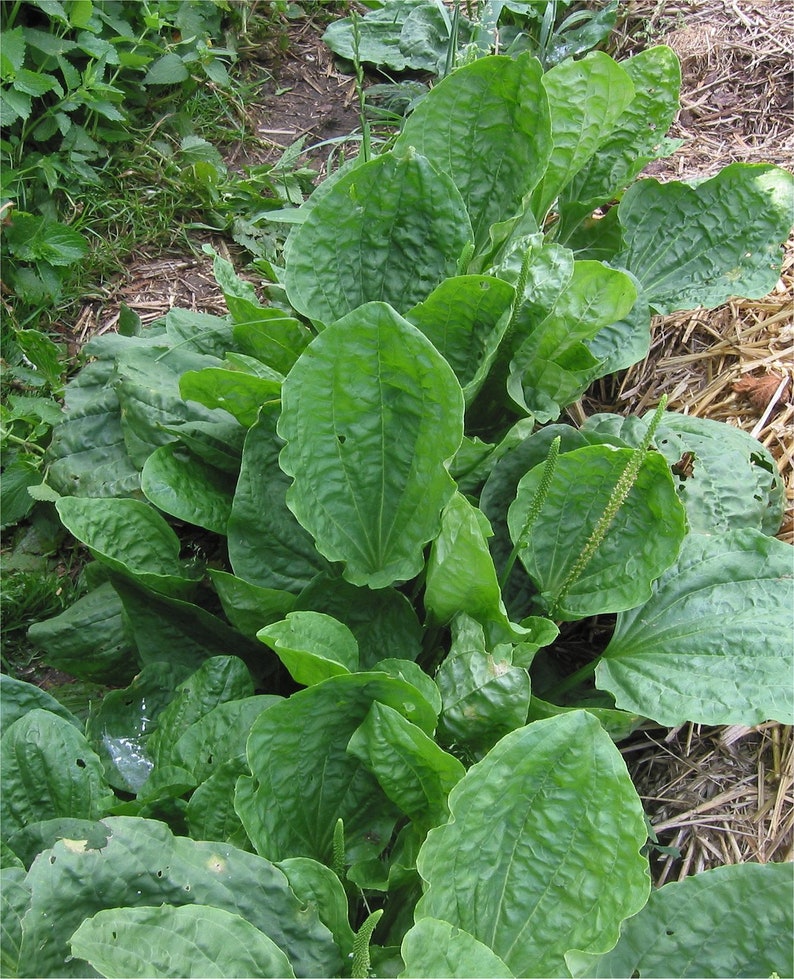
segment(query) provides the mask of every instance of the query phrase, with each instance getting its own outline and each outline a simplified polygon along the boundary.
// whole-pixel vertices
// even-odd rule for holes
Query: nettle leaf
[[[0,806],[4,836],[39,821],[63,816],[92,819],[101,815],[114,799],[105,777],[101,762],[80,731],[66,719],[41,708],[34,708],[7,729],[0,742],[4,786]]]
[[[774,458],[765,446],[746,432],[731,425],[705,418],[665,412],[654,437],[654,445],[671,466],[682,470],[678,475],[674,469],[679,497],[686,510],[690,531],[715,535],[743,527],[751,527],[770,535],[776,534],[781,524],[785,502],[785,488]],[[613,415],[597,414],[587,419],[582,431],[618,436],[630,444],[639,445],[651,417],[623,419]],[[680,464],[686,453],[692,453],[690,471]]]
[[[204,904],[241,917],[270,938],[289,958],[297,976],[329,976],[338,974],[342,962],[329,930],[321,924],[314,909],[305,907],[294,895],[284,874],[263,858],[219,842],[199,842],[174,836],[164,823],[139,817],[113,817],[102,821],[108,839],[99,849],[86,840],[64,840],[38,856],[27,876],[33,894],[24,929],[21,957],[27,976],[86,976],[86,962],[70,955],[69,941],[80,923],[105,909],[196,906]]]
[[[596,444],[559,455],[546,498],[519,552],[519,558],[548,608],[556,607],[555,616],[565,620],[633,608],[651,596],[652,583],[675,561],[686,533],[686,518],[664,458],[655,453],[646,454],[631,490],[586,566],[579,570],[576,565],[614,494],[616,487],[634,451]],[[508,524],[513,544],[520,543],[543,472],[542,464],[533,468],[519,482],[517,496],[508,513]]]
[[[514,291],[508,283],[490,276],[480,275],[450,277],[440,284],[426,300],[407,312],[405,317],[422,331],[449,363],[463,388],[466,404],[470,403],[484,381],[498,351],[498,347],[508,323]]]
[[[794,602],[790,547],[755,530],[739,529],[711,537],[698,534],[687,535],[677,561],[656,581],[651,598],[642,606],[620,615],[612,638],[596,670],[596,685],[614,694],[618,708],[633,710],[670,727],[688,721],[707,724],[757,724],[770,719],[790,724],[794,715],[790,678],[794,661],[791,627],[791,609]]]
[[[455,489],[445,464],[454,456],[463,436],[463,393],[450,367],[427,339],[385,303],[370,303],[351,313],[319,335],[304,352],[283,384],[283,408],[277,432],[288,443],[279,456],[282,469],[295,480],[287,495],[288,504],[328,561],[345,561],[344,577],[354,584],[378,588],[416,576],[424,565],[422,547],[438,533],[441,510]]]
[[[89,499],[65,496],[56,502],[56,508],[63,524],[72,535],[85,544],[96,559],[110,569],[131,577],[144,585],[164,594],[184,594],[194,588],[194,581],[188,577],[185,566],[179,559],[181,544],[175,533],[161,516],[150,506],[139,501],[128,499]]]
[[[347,751],[358,758],[377,779],[386,795],[415,823],[425,830],[447,820],[449,813],[446,800],[450,791],[465,774],[465,768],[458,759],[444,751],[418,727],[393,708],[375,701],[364,720],[349,741]]]
[[[258,422],[252,426],[246,437],[239,477],[227,528],[229,558],[235,574],[253,584],[266,588],[299,592],[319,574],[329,568],[328,562],[318,553],[312,538],[287,507],[286,500],[289,479],[279,467],[278,458],[282,443],[275,434],[277,408],[262,408]]]
[[[292,695],[289,699],[268,709],[254,724],[247,744],[248,762],[254,778],[238,782],[235,805],[246,830],[258,852],[274,860],[303,855],[330,864],[334,828],[339,817],[344,820],[346,852],[350,861],[378,855],[387,845],[399,812],[380,790],[377,782],[356,757],[347,753],[348,742],[376,700],[401,712],[429,735],[435,726],[435,713],[420,692],[409,683],[382,674],[360,673],[336,676]]]
[[[663,184],[653,179],[642,180],[627,190],[619,206],[618,215],[626,247],[615,260],[638,277],[654,310],[661,314],[701,306],[712,309],[736,294],[758,299],[770,291],[779,279],[782,253],[781,247],[792,227],[791,202],[794,191],[794,177],[785,170],[766,164],[731,163],[715,176],[694,186],[675,181]]]
[[[642,808],[620,754],[597,720],[582,710],[521,727],[505,737],[471,768],[449,795],[450,822],[429,832],[416,865],[427,886],[415,912],[417,923],[426,917],[439,918],[465,931],[492,950],[516,976],[564,975],[566,953],[573,949],[602,953],[615,944],[622,920],[639,911],[646,902],[650,888],[647,860],[639,854],[647,835]]]
[[[549,101],[553,149],[543,178],[533,194],[533,212],[540,223],[559,194],[594,155],[609,136],[623,112],[635,97],[634,85],[624,68],[602,52],[592,51],[580,60],[568,59],[552,68],[541,77]]]
[[[568,963],[574,976],[611,977],[636,976],[640,979],[669,976],[714,979],[724,976],[784,976],[794,974],[791,937],[793,926],[791,901],[794,867],[790,864],[763,864],[745,863],[714,868],[666,885],[652,892],[645,908],[623,924],[621,937],[615,948],[594,962],[569,958]]]
[[[158,907],[111,909],[99,912],[82,923],[70,940],[71,954],[83,959],[109,979],[140,975],[180,978],[210,974],[227,979],[248,975],[276,979],[295,976],[288,958],[270,938],[239,915],[216,907],[197,905],[177,907],[162,905]]]
[[[530,412],[541,422],[554,420],[565,406],[577,398],[598,373],[599,363],[584,343],[591,340],[604,328],[628,315],[637,300],[637,290],[630,277],[624,273],[594,261],[577,261],[573,263],[572,275],[554,301],[553,307],[540,322],[529,327],[518,326],[528,335],[511,359],[507,391],[518,406]],[[535,309],[530,304],[520,316],[532,320]]]
[[[547,166],[552,148],[551,127],[547,95],[542,83],[542,69],[539,62],[525,54],[518,57],[492,56],[481,58],[455,71],[432,89],[408,118],[394,148],[413,147],[436,167],[450,176],[461,194],[470,217],[477,249],[481,249],[488,240],[491,224],[511,218],[522,209],[522,199],[540,180]]]
[[[659,44],[623,61],[619,65],[628,75],[634,87],[634,97],[619,116],[607,137],[583,167],[576,173],[563,193],[561,202],[564,218],[568,208],[572,208],[580,218],[590,214],[597,206],[610,200],[639,174],[648,162],[666,153],[665,134],[673,122],[680,106],[679,99],[681,72],[679,60],[671,48]]]
[[[148,500],[161,510],[175,518],[225,536],[232,505],[234,486],[231,476],[202,461],[186,449],[176,444],[168,444],[157,449],[148,457],[141,473],[141,489]]]
[[[291,306],[309,318],[329,324],[367,302],[383,300],[402,312],[426,298],[439,283],[455,274],[458,259],[473,235],[464,203],[450,178],[436,171],[427,159],[410,150],[401,155],[389,152],[348,172],[312,207],[305,221],[291,232],[286,244],[284,283]]]
[[[512,979],[513,974],[499,957],[487,946],[465,931],[439,919],[424,916],[406,934],[401,946],[401,955],[406,966],[399,979],[465,979],[469,977],[489,977],[493,979]]]
[[[335,675],[355,672],[359,665],[359,653],[358,644],[353,634],[347,626],[327,614],[311,611],[298,611],[288,614],[285,620],[268,625],[257,633],[257,638],[266,643],[274,650],[296,683],[309,686]]]

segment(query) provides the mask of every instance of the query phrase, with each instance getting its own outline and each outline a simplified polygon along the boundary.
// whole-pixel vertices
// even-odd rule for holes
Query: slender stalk
[[[361,39],[358,15],[354,10],[351,17],[352,34],[354,57],[354,65],[356,80],[356,90],[359,106],[359,117],[362,130],[362,156],[365,163],[371,159],[371,133],[369,120],[366,114],[366,98],[364,88],[364,75],[359,52]]]
[[[558,436],[551,442],[541,478],[530,505],[525,522],[510,554],[499,580],[500,589],[504,589],[520,551],[527,546],[527,539],[530,531],[542,509],[550,488],[559,452],[562,437]]]
[[[370,950],[369,946],[372,934],[383,913],[382,908],[371,913],[361,926],[355,936],[353,950],[353,956],[351,968],[351,979],[367,979],[370,971]]]
[[[571,588],[579,579],[605,538],[612,523],[635,483],[647,451],[663,416],[667,401],[666,394],[661,400],[648,427],[641,443],[630,456],[613,490],[605,508],[588,539],[581,553],[570,569],[560,588],[549,612],[549,618],[557,619],[561,607]]]

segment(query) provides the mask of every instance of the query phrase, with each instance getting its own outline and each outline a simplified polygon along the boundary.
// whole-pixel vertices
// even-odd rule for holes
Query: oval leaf
[[[329,324],[367,302],[382,300],[403,311],[425,299],[441,281],[455,274],[458,257],[471,239],[471,228],[463,201],[449,177],[435,171],[428,161],[411,150],[401,157],[389,152],[352,170],[337,181],[311,209],[306,220],[291,233],[285,252],[286,267],[284,281],[291,306],[310,318]]]
[[[652,597],[642,606],[620,615],[613,636],[596,671],[596,685],[614,695],[618,707],[650,717],[669,727],[683,722],[754,725],[770,719],[794,723],[791,680],[794,657],[790,614],[794,603],[791,547],[753,530],[736,530],[716,537],[694,534],[687,536],[678,559],[655,584]]]
[[[642,807],[618,750],[595,718],[581,710],[525,726],[504,737],[454,788],[449,797],[450,823],[430,831],[416,865],[427,886],[416,910],[416,919],[436,917],[464,930],[495,952],[515,975],[530,977],[565,975],[565,953],[571,949],[606,952],[617,941],[621,921],[643,907],[650,889],[647,861],[639,853],[647,835]]]
[[[329,561],[345,561],[344,575],[351,583],[379,588],[416,576],[423,566],[423,546],[438,533],[441,510],[455,489],[446,467],[462,440],[464,407],[461,388],[450,367],[423,334],[383,303],[370,303],[347,316],[319,335],[301,356],[283,384],[283,408],[277,431],[288,443],[279,456],[282,469],[295,480],[287,495],[288,505],[302,525],[313,535],[318,549]]]
[[[148,500],[161,510],[176,518],[224,536],[231,511],[234,485],[232,477],[197,458],[181,446],[171,443],[155,450],[145,463],[141,475],[141,488]]]
[[[595,553],[563,597],[555,614],[566,621],[631,608],[650,598],[652,583],[675,560],[686,532],[686,520],[665,460],[657,453],[647,453],[636,480]],[[520,559],[550,609],[556,602],[610,500],[634,450],[594,444],[560,455],[545,501],[531,528],[526,546],[519,551]],[[508,524],[514,545],[520,540],[544,467],[536,466],[520,480],[516,499],[508,512]]]
[[[358,643],[349,628],[329,615],[312,611],[298,611],[291,613],[282,621],[266,626],[257,633],[257,638],[266,643],[274,650],[297,684],[309,686],[335,675],[355,672],[359,664],[359,654]]]
[[[197,905],[177,907],[162,905],[158,907],[118,908],[101,911],[81,924],[71,939],[72,953],[88,962],[108,979],[124,979],[131,976],[146,976],[161,979],[188,979],[212,975],[221,979],[235,979],[240,976],[254,976],[275,979],[295,976],[286,955],[271,939],[239,915],[216,907]]]
[[[722,977],[794,976],[791,935],[794,928],[791,897],[794,881],[792,864],[759,864],[747,863],[715,868],[666,885],[652,892],[645,908],[624,924],[618,945],[585,971],[577,971],[575,959],[568,960],[574,976],[613,977],[635,976],[639,979],[674,976],[683,979],[718,979]]]
[[[470,934],[446,922],[434,918],[426,917],[417,922],[408,932],[402,942],[401,953],[405,966],[400,979],[435,979],[476,979],[483,976],[492,979],[511,979],[513,974],[499,957],[489,948]]]

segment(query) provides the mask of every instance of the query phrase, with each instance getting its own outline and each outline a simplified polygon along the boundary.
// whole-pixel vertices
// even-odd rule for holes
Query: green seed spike
[[[499,581],[500,589],[504,588],[508,580],[516,559],[522,548],[526,546],[528,535],[542,508],[549,491],[559,453],[561,438],[558,436],[551,442],[541,478],[529,508],[526,520],[507,561]]]
[[[351,970],[351,979],[368,979],[370,968],[370,940],[375,928],[383,913],[383,909],[378,909],[370,914],[361,926],[355,936],[353,948],[353,956]]]
[[[339,818],[334,826],[332,849],[332,870],[342,881],[344,877],[345,857],[344,824],[342,818]]]
[[[605,509],[595,526],[578,559],[571,568],[562,584],[549,612],[550,618],[555,619],[561,606],[572,586],[576,583],[599,548],[617,514],[630,492],[636,480],[646,454],[662,418],[667,402],[667,396],[663,395],[641,443],[631,455],[612,492]]]

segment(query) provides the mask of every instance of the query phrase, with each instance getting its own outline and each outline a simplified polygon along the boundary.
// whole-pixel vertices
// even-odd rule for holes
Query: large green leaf
[[[349,172],[311,209],[305,221],[294,229],[286,243],[284,283],[290,303],[301,313],[328,325],[365,303],[382,300],[402,312],[426,298],[441,281],[455,274],[459,257],[472,236],[471,227],[462,199],[449,177],[437,172],[424,157],[408,150],[403,154],[387,153]]]
[[[229,573],[215,569],[208,569],[209,575],[221,601],[224,613],[234,627],[247,636],[253,638],[261,627],[280,620],[295,608],[296,596],[289,591],[261,587]]]
[[[492,622],[509,628],[494,564],[486,542],[492,533],[486,517],[460,493],[455,493],[442,513],[441,529],[432,546],[426,569],[425,606],[440,623],[446,624],[460,611],[483,623]]]
[[[322,922],[330,929],[343,956],[349,955],[352,951],[355,937],[348,919],[348,899],[343,886],[337,874],[328,867],[309,858],[295,857],[280,862],[276,865],[286,874],[292,889],[298,898],[306,904],[315,906]]]
[[[484,976],[490,979],[512,979],[513,974],[499,957],[488,947],[467,932],[439,919],[424,916],[406,934],[401,947],[405,967],[400,979],[477,979]]]
[[[0,758],[3,774],[3,792],[0,798],[3,832],[5,836],[32,823],[61,816],[92,819],[101,815],[114,799],[106,780],[101,761],[76,727],[66,719],[41,708],[35,708],[11,725],[0,740]]]
[[[22,920],[28,908],[30,900],[30,892],[26,879],[26,873],[22,867],[4,867],[0,873],[0,928],[0,974],[7,977],[15,977],[20,975],[20,951],[22,939]]]
[[[69,956],[69,940],[81,922],[102,910],[134,907],[207,905],[239,915],[272,939],[290,958],[296,976],[335,976],[342,963],[330,932],[320,923],[314,910],[306,907],[294,896],[283,873],[265,859],[218,842],[199,842],[174,836],[163,822],[134,817],[112,817],[102,822],[109,837],[99,849],[84,840],[64,840],[37,857],[27,877],[32,891],[31,907],[24,922],[21,955],[24,976],[86,976],[86,962]]]
[[[563,194],[563,216],[568,208],[574,210],[577,220],[589,214],[599,205],[612,199],[640,173],[647,163],[665,153],[665,136],[679,109],[679,95],[681,72],[678,59],[671,48],[659,44],[621,62],[620,66],[628,75],[634,86],[635,96],[618,118],[607,138],[600,144],[599,149],[574,176]]]
[[[452,367],[463,389],[467,404],[473,399],[482,384],[495,357],[509,319],[514,292],[509,284],[492,276],[468,275],[448,278],[438,286],[427,299],[406,313],[406,318],[423,332]]]
[[[429,832],[416,864],[427,886],[416,910],[416,920],[434,916],[466,931],[497,954],[515,975],[531,977],[565,975],[565,954],[572,949],[603,953],[617,941],[621,921],[643,907],[650,889],[647,860],[639,854],[647,833],[642,808],[619,752],[595,718],[580,710],[519,728],[501,740],[482,761],[474,765],[449,796],[450,822]]]
[[[246,437],[239,478],[227,527],[229,557],[234,573],[252,584],[271,589],[299,592],[321,572],[328,569],[328,565],[318,552],[311,537],[298,522],[287,507],[285,500],[289,480],[279,467],[278,459],[281,443],[275,434],[277,411],[272,407],[262,409],[259,420],[249,431]]]
[[[378,588],[415,576],[423,566],[423,546],[438,533],[441,510],[455,489],[446,467],[459,445],[463,434],[463,398],[461,388],[450,367],[423,334],[384,303],[370,303],[351,313],[323,332],[303,353],[283,384],[283,408],[277,431],[288,443],[279,456],[282,469],[295,479],[287,495],[288,504],[328,560],[345,562],[345,577],[353,583]]]
[[[487,650],[482,627],[465,616],[459,616],[453,624],[453,642],[450,652],[439,667],[436,680],[442,699],[443,708],[439,722],[439,739],[445,744],[458,744],[475,757],[481,758],[500,738],[526,723],[530,699],[530,679],[526,669],[511,666],[511,646],[502,646],[491,652]]]
[[[69,942],[74,955],[88,962],[108,979],[129,979],[135,977],[161,979],[192,979],[211,975],[220,979],[235,979],[244,975],[276,979],[295,976],[288,958],[273,941],[238,914],[211,906],[191,905],[179,907],[163,905],[157,907],[117,908],[101,911],[81,924]]]
[[[528,335],[511,359],[507,390],[518,406],[532,413],[540,422],[555,420],[565,406],[577,398],[598,373],[599,363],[585,344],[604,328],[627,316],[637,300],[637,289],[628,275],[598,262],[578,261],[573,264],[572,276],[554,300],[553,307],[541,321],[529,325],[537,314],[532,305],[520,315],[530,322],[518,327]]]
[[[436,167],[450,176],[461,193],[470,217],[477,248],[487,243],[491,224],[509,219],[521,209],[522,199],[540,180],[547,165],[552,148],[551,129],[547,96],[542,84],[542,70],[539,61],[524,54],[515,59],[505,56],[485,57],[459,69],[435,86],[408,118],[395,148],[414,147]]]
[[[577,564],[609,503],[634,451],[596,444],[559,455],[547,495],[526,539],[527,545],[519,549],[519,558],[540,592],[541,600],[549,609],[557,605],[555,616],[567,620],[635,607],[650,597],[652,582],[674,562],[686,532],[686,519],[665,460],[657,453],[646,453],[632,488],[588,562],[580,569]],[[545,467],[538,465],[520,480],[516,499],[507,514],[512,543],[520,542]]]
[[[690,529],[695,532],[717,535],[742,527],[751,527],[773,536],[780,528],[785,502],[785,488],[775,460],[765,446],[742,429],[709,419],[667,412],[663,417],[654,437],[654,445],[671,466],[681,469],[676,480],[679,497],[686,510]],[[641,420],[635,417],[624,419],[614,415],[596,414],[587,419],[582,431],[618,437],[633,445],[640,444],[650,419],[650,413]],[[691,467],[679,466],[686,454],[692,452]]]
[[[138,668],[137,650],[118,594],[109,582],[104,582],[79,599],[57,616],[31,625],[27,636],[33,644],[45,651],[47,664],[80,679],[107,683],[115,686],[129,683]]]
[[[297,684],[308,686],[336,675],[355,672],[359,665],[359,654],[358,643],[348,627],[331,616],[315,611],[297,611],[288,614],[285,620],[268,625],[257,633],[257,638],[269,645],[279,657]]]
[[[79,720],[50,694],[40,687],[12,677],[5,673],[0,673],[0,731],[5,732],[14,722],[34,709],[42,709],[60,716],[80,730],[82,726]]]
[[[65,497],[56,501],[56,508],[63,524],[71,534],[87,546],[95,558],[110,569],[131,577],[147,587],[165,594],[187,594],[194,586],[194,581],[188,576],[186,567],[180,560],[180,541],[172,529],[154,508],[137,500],[125,499],[98,499]]]
[[[365,766],[378,780],[385,794],[414,822],[425,830],[447,820],[449,813],[446,801],[450,791],[465,774],[465,769],[458,759],[444,751],[425,733],[396,710],[375,701],[366,717],[349,741],[347,750],[361,760]]]
[[[688,534],[677,560],[655,584],[651,598],[642,606],[619,615],[615,632],[596,670],[596,685],[614,695],[617,706],[641,714],[670,726],[689,721],[707,724],[758,724],[771,718],[788,724],[794,721],[791,680],[794,657],[791,622],[794,593],[791,547],[754,530],[736,530],[713,537]]]
[[[199,371],[187,371],[180,376],[179,389],[183,398],[197,402],[209,408],[222,408],[230,413],[245,427],[249,427],[256,421],[259,409],[266,402],[277,401],[280,395],[280,380],[270,377],[260,377],[242,370],[223,367],[209,367]]]
[[[783,245],[791,230],[794,176],[782,169],[766,164],[733,163],[720,171],[717,175],[695,186],[675,181],[662,184],[652,178],[638,182],[627,191],[619,206],[618,214],[626,246],[615,261],[637,276],[653,309],[660,314],[701,306],[713,308],[736,294],[759,299],[772,289],[779,279]]]
[[[792,893],[794,881],[792,864],[760,864],[746,863],[715,868],[666,885],[652,892],[645,908],[623,924],[621,937],[616,947],[592,964],[572,958],[568,962],[574,976],[654,978],[661,977],[716,979],[723,977],[794,976],[791,935],[794,930]]]
[[[209,778],[202,782],[193,792],[183,812],[192,838],[230,843],[240,849],[254,851],[234,806],[235,785],[240,776],[250,774],[246,762],[234,757],[220,764]]]
[[[533,194],[533,211],[540,224],[559,194],[594,155],[609,136],[623,112],[635,97],[634,85],[625,70],[611,58],[602,52],[594,51],[579,60],[567,59],[544,74],[542,80],[549,102],[553,148],[544,176]]]
[[[232,477],[197,458],[188,450],[174,444],[168,444],[157,449],[148,457],[141,473],[141,489],[148,500],[161,510],[176,518],[219,534],[225,535],[232,504],[234,485]]]
[[[377,856],[385,848],[398,814],[359,759],[347,753],[348,742],[375,700],[399,710],[429,735],[435,724],[435,713],[419,691],[409,683],[382,674],[360,673],[336,676],[301,691],[266,711],[254,724],[248,743],[248,761],[254,779],[238,783],[236,806],[248,834],[259,853],[275,859],[306,855],[322,862],[331,862],[333,830],[339,817],[344,821],[348,859]]]
[[[369,670],[386,658],[403,661],[415,661],[421,652],[423,631],[415,609],[408,597],[394,588],[385,588],[374,591],[366,587],[357,587],[338,577],[320,575],[297,597],[296,608],[300,610],[312,610],[330,615],[347,626],[356,638],[359,649],[359,670]]]

